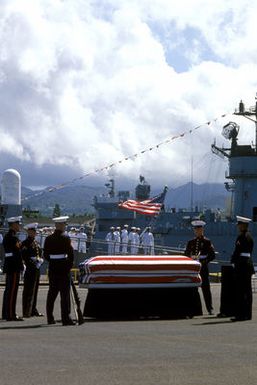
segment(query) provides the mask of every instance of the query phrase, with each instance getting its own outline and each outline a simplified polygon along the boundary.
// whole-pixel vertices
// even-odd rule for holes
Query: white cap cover
[[[195,220],[191,222],[191,225],[194,227],[204,227],[206,224],[207,223],[201,220]]]
[[[34,222],[36,223],[31,223],[26,225],[25,227],[24,225],[24,229],[28,230],[31,229],[37,229],[38,225],[38,223]]]
[[[55,223],[66,223],[69,218],[69,216],[59,216],[61,217],[56,217],[52,219]]]
[[[19,222],[20,223],[22,219],[22,216],[19,216],[15,217],[11,217],[7,219],[7,222],[10,223],[14,223]]]
[[[248,218],[240,216],[236,216],[237,220],[237,223],[248,223],[252,221],[250,218]]]

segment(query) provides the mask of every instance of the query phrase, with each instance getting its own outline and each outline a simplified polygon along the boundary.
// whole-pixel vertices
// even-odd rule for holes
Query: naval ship
[[[115,191],[115,183],[113,178],[105,185],[108,190],[107,196],[94,197],[93,204],[96,214],[94,245],[101,251],[106,253],[105,237],[111,226],[121,226],[125,224],[141,228],[141,231],[150,225],[155,239],[156,253],[182,253],[188,240],[193,237],[191,221],[198,218],[206,221],[205,234],[213,243],[217,254],[217,260],[224,261],[229,261],[233,250],[237,234],[236,215],[252,218],[250,229],[254,239],[257,233],[257,110],[257,101],[253,107],[246,109],[242,100],[234,114],[245,117],[255,123],[255,144],[242,145],[238,143],[239,124],[231,121],[223,127],[222,135],[231,142],[229,148],[218,147],[215,142],[211,147],[212,152],[228,160],[228,171],[225,176],[226,180],[224,188],[231,193],[231,214],[229,218],[217,217],[212,209],[207,209],[201,212],[197,210],[187,211],[166,210],[164,205],[158,216],[154,218],[118,207],[119,203],[131,199],[142,201],[150,198],[151,187],[146,181],[144,177],[140,177],[140,182],[135,189],[135,195],[131,196],[129,191]],[[162,193],[164,198],[167,190],[166,186]],[[257,259],[256,251],[253,256],[256,263]]]

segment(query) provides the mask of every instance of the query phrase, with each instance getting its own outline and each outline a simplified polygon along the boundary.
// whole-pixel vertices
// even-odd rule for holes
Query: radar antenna
[[[244,117],[250,120],[255,123],[255,152],[257,155],[257,94],[256,92],[255,101],[256,99],[255,106],[251,106],[247,111],[245,108],[245,106],[242,100],[241,100],[239,104],[239,108],[235,110],[234,115],[239,115]],[[255,119],[254,119],[250,116],[255,116]]]

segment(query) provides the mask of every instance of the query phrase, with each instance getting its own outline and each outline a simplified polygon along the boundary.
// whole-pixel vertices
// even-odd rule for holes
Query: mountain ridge
[[[67,186],[50,192],[44,190],[34,191],[26,187],[22,186],[22,202],[23,208],[28,208],[32,210],[39,210],[42,215],[51,215],[55,204],[59,204],[62,214],[76,215],[88,213],[94,213],[94,209],[92,203],[94,196],[107,195],[108,191],[105,187],[80,185]],[[192,201],[194,209],[196,206],[200,209],[207,208],[218,209],[216,208],[224,209],[229,198],[229,194],[225,189],[224,185],[219,183],[212,183],[198,184],[189,182],[176,188],[170,188],[167,192],[165,202],[166,208],[186,209],[190,209]],[[151,188],[151,197],[160,193],[162,189]]]

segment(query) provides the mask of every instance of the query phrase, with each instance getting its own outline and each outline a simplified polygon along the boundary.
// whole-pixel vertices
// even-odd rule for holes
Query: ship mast
[[[257,96],[255,97],[256,103],[255,101],[255,106],[250,107],[247,111],[245,108],[245,106],[241,99],[239,105],[239,109],[237,110],[235,110],[234,115],[239,115],[244,117],[250,120],[255,123],[255,151],[257,155]],[[251,116],[255,116],[255,119],[252,119]]]
[[[105,187],[107,187],[108,191],[108,195],[110,198],[114,198],[115,194],[115,192],[114,179],[109,179],[109,183],[107,183],[106,182]]]

